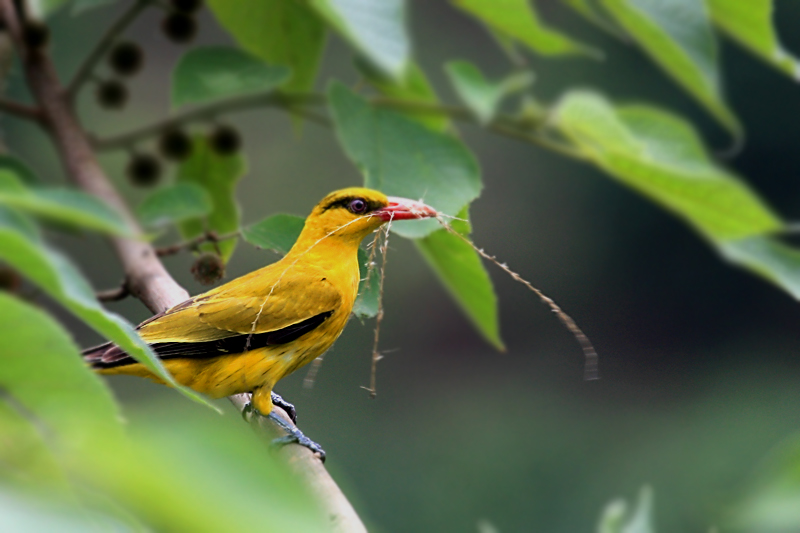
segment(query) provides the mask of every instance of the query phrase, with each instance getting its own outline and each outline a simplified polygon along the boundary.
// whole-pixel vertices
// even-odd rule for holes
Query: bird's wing
[[[315,272],[302,271],[293,273],[270,285],[264,285],[262,281],[255,288],[252,283],[244,282],[240,284],[231,283],[227,290],[213,291],[194,298],[169,310],[164,314],[142,324],[139,331],[143,339],[149,343],[164,342],[199,342],[215,340],[240,335],[258,334],[280,330],[324,313],[335,311],[342,305],[342,295],[325,277]]]
[[[297,269],[292,276],[283,276],[280,281],[265,286],[263,278],[247,276],[239,283],[234,282],[190,299],[140,324],[138,332],[160,357],[210,357],[227,353],[237,353],[263,346],[287,343],[316,328],[342,306],[342,295],[318,269]],[[118,366],[135,362],[116,345],[108,344],[84,351],[84,359],[98,368]]]

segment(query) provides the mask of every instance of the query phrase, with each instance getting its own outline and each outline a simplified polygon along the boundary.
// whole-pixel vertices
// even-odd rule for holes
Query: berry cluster
[[[145,153],[134,153],[127,167],[127,175],[132,184],[146,187],[156,185],[161,175],[161,163],[156,156]],[[158,141],[158,151],[165,160],[176,162],[184,161],[191,155],[193,148],[192,139],[184,130],[177,128],[172,128],[163,132]],[[207,136],[207,141],[210,148],[216,153],[223,156],[235,154],[241,148],[241,137],[236,129],[227,125],[216,125]]]
[[[110,51],[107,58],[108,65],[116,77],[109,80],[99,81],[96,93],[97,101],[103,108],[116,110],[123,109],[128,99],[128,91],[123,82],[118,79],[132,76],[139,72],[144,63],[144,53],[141,47],[135,43],[122,41],[115,44]],[[202,0],[170,0],[171,11],[162,22],[162,30],[167,38],[175,43],[187,43],[193,39],[197,31],[196,13],[202,6]],[[25,34],[25,39],[28,46],[36,48],[46,45],[48,36],[47,27],[41,24],[31,24],[26,25]]]

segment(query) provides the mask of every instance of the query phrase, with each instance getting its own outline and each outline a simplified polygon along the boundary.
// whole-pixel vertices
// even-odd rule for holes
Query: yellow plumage
[[[138,329],[140,335],[162,359],[164,365],[179,383],[214,398],[253,391],[253,405],[264,416],[272,410],[271,391],[277,381],[324,353],[341,334],[350,316],[359,286],[358,248],[362,239],[386,221],[434,216],[435,212],[426,206],[406,199],[388,198],[380,192],[362,188],[350,188],[331,193],[317,205],[307,219],[301,234],[290,252],[281,260],[186,301],[141,324]],[[86,351],[83,357],[101,373],[134,375],[161,381],[114,345],[105,345]]]

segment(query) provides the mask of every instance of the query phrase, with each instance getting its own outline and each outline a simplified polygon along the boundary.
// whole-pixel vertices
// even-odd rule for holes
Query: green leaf
[[[239,208],[234,196],[236,184],[246,171],[246,164],[242,154],[224,155],[217,154],[203,137],[197,137],[194,141],[194,145],[191,156],[179,165],[177,179],[178,183],[193,183],[205,188],[213,201],[213,208],[210,214],[203,219],[195,219],[182,222],[179,227],[184,238],[188,239],[196,237],[207,231],[215,231],[221,235],[238,230],[240,217]],[[207,251],[214,251],[218,245],[225,263],[229,260],[236,246],[236,239],[229,239],[216,243],[204,243],[200,249]]]
[[[706,236],[715,241],[739,239],[777,230],[783,224],[746,184],[711,160],[693,127],[681,118],[656,108],[642,105],[614,106],[596,93],[578,91],[567,94],[557,106],[554,118],[557,128],[579,148],[585,157],[612,176],[687,220]]]
[[[721,91],[717,44],[711,25],[705,2],[696,0],[675,0],[668,2],[660,0],[602,0],[605,6],[619,24],[630,34],[653,60],[703,106],[726,128],[737,137],[742,135],[742,127],[734,113],[725,104]]]
[[[330,87],[328,94],[338,136],[346,152],[364,175],[366,187],[377,189],[389,195],[418,199],[446,214],[454,215],[478,196],[482,187],[478,165],[466,147],[454,138],[431,130],[392,111],[374,108],[341,84],[335,83]],[[392,227],[399,235],[414,238],[424,237],[439,228],[435,220],[396,222]]]
[[[220,23],[244,49],[270,64],[284,65],[290,68],[292,73],[290,81],[283,86],[285,90],[296,92],[308,91],[313,87],[325,43],[326,31],[324,24],[314,12],[302,2],[294,0],[208,0],[208,5]]]
[[[636,506],[630,514],[625,500],[614,500],[605,507],[597,528],[599,533],[654,533],[653,518],[654,513],[653,506],[653,492],[647,485],[640,490]]]
[[[278,87],[289,79],[291,72],[287,67],[269,65],[250,53],[232,47],[211,47],[195,48],[186,53],[180,60],[173,72],[172,89],[172,105],[175,107],[218,99],[256,93],[265,93]]]
[[[360,74],[374,87],[385,96],[413,102],[436,104],[439,100],[437,95],[422,69],[416,63],[411,62],[404,77],[396,79],[386,75],[358,56],[355,63]],[[424,114],[408,112],[404,115],[435,131],[442,132],[446,131],[449,125],[449,119],[445,116],[438,116],[431,114]]]
[[[198,184],[186,182],[160,188],[148,196],[137,208],[137,213],[142,224],[147,227],[158,227],[207,215],[213,210],[213,202],[207,190]]]
[[[26,229],[19,216],[6,213],[0,216],[0,258],[22,274],[51,297],[100,334],[115,343],[164,381],[179,389],[184,395],[202,403],[207,403],[195,393],[177,384],[148,346],[139,336],[131,325],[119,316],[103,309],[96,299],[93,290],[85,279],[68,259],[49,247]]]
[[[242,229],[242,236],[244,240],[257,247],[271,250],[284,255],[289,252],[302,231],[305,221],[302,217],[286,214],[275,214]]]
[[[212,417],[193,411],[170,412],[159,406],[139,415],[131,424],[130,437],[121,441],[109,440],[98,434],[96,451],[79,465],[81,479],[121,505],[147,526],[145,531],[196,532],[261,531],[272,532],[331,532],[330,518],[321,512],[315,497],[306,490],[299,476],[291,473],[280,459],[267,452],[264,442],[246,424],[242,424],[238,413]]]
[[[747,489],[745,497],[731,509],[728,530],[745,531],[764,533],[781,533],[800,530],[800,455],[800,439],[795,435],[779,446],[765,459],[761,461],[755,478]]]
[[[452,0],[454,5],[470,14],[488,26],[490,30],[498,33],[503,37],[511,38],[525,45],[535,52],[545,56],[578,55],[598,55],[592,49],[572,39],[564,34],[549,28],[542,23],[537,13],[528,0]]]
[[[385,73],[395,78],[402,78],[410,58],[410,44],[405,25],[405,5],[403,0],[311,0],[311,4],[324,19],[344,37],[347,41]]]
[[[112,432],[122,436],[118,409],[109,391],[100,378],[87,369],[76,346],[68,334],[48,314],[0,291],[0,336],[3,340],[3,348],[0,352],[0,403],[7,402],[14,409],[21,409],[32,422],[47,428],[50,447],[73,451],[89,451],[93,449],[95,431]]]
[[[28,186],[33,186],[39,184],[41,181],[38,176],[34,174],[28,166],[23,162],[15,157],[5,154],[7,155],[0,155],[0,172],[7,172],[14,175],[20,181]]]
[[[69,0],[29,0],[27,3],[27,7],[32,18],[38,20],[42,20],[52,15],[60,9]]]
[[[4,531],[25,532],[29,533],[40,532],[77,533],[100,533],[112,531],[128,531],[132,530],[112,518],[76,505],[67,505],[46,501],[42,498],[34,499],[31,494],[13,492],[8,488],[0,488],[0,524]]]
[[[456,92],[461,99],[474,114],[481,124],[485,125],[493,119],[502,100],[509,95],[527,88],[533,81],[533,75],[528,72],[515,72],[499,82],[493,82],[486,80],[480,70],[474,64],[464,61],[452,61],[446,64],[446,71]]]
[[[723,242],[718,245],[719,252],[730,262],[741,266],[759,275],[785,290],[796,299],[800,300],[800,251],[768,237],[762,236],[756,236],[740,240]]]
[[[0,205],[4,205],[35,214],[58,222],[111,234],[130,236],[131,232],[122,218],[103,202],[92,196],[77,190],[48,188],[28,188],[10,167],[0,167]]]
[[[783,71],[795,79],[800,79],[800,66],[797,59],[781,46],[772,21],[773,11],[773,0],[708,0],[708,6],[715,24],[727,34],[756,55],[775,67]]]
[[[498,304],[491,280],[479,256],[472,246],[444,229],[440,229],[421,239],[415,241],[417,247],[439,277],[441,281],[477,329],[490,344],[499,350],[505,349],[500,336]],[[466,216],[466,209],[459,217]]]

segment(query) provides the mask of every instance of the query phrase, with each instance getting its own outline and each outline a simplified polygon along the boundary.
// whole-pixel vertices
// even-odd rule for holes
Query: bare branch
[[[31,106],[11,100],[0,98],[0,112],[3,112],[23,118],[36,121],[40,121],[42,117],[41,110]]]

